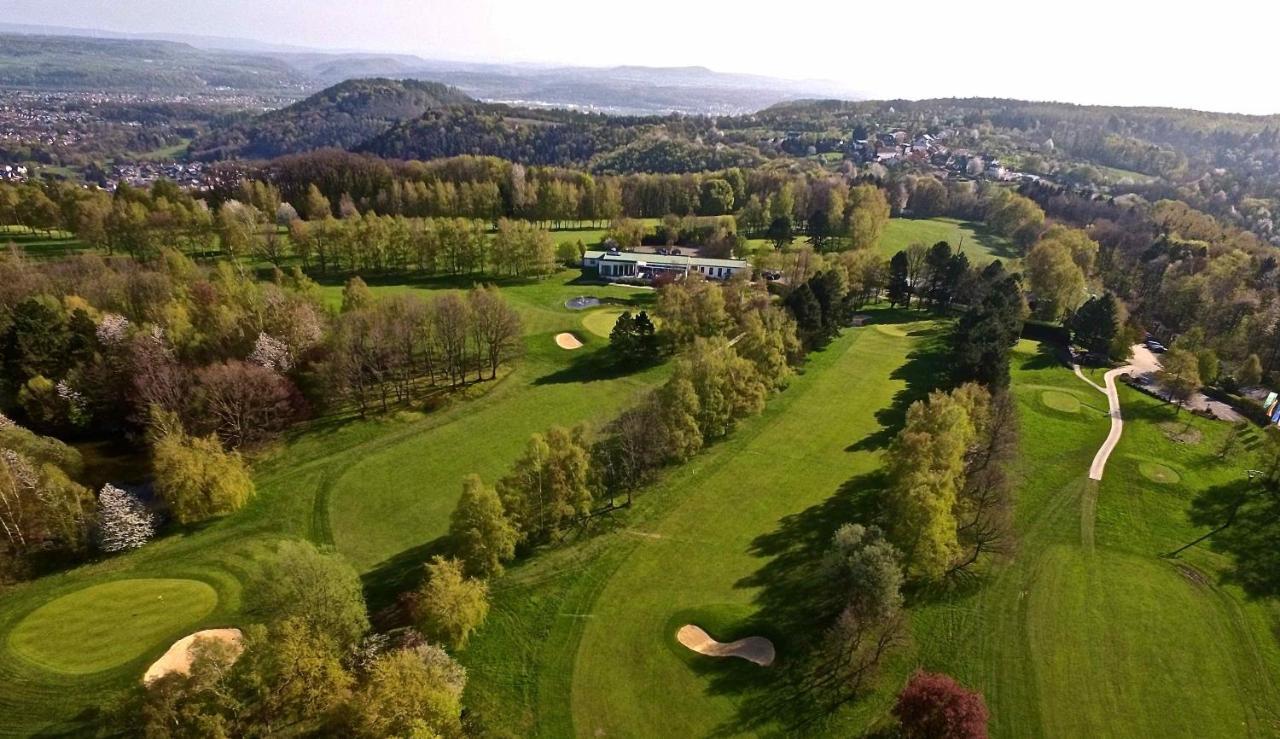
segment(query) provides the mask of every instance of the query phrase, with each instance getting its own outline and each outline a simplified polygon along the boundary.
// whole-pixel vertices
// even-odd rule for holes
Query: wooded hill
[[[327,147],[352,149],[377,136],[402,121],[414,119],[429,110],[451,105],[473,105],[475,101],[453,88],[439,83],[375,78],[345,81],[286,107],[215,129],[191,144],[192,155],[204,159],[240,158],[259,159]]]

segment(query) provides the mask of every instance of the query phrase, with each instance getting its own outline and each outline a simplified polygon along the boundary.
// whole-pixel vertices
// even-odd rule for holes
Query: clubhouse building
[[[584,273],[597,275],[605,281],[648,282],[661,275],[672,274],[682,277],[696,271],[708,279],[726,280],[739,273],[750,270],[748,262],[738,259],[718,259],[684,255],[626,252],[615,249],[586,251],[581,262]]]

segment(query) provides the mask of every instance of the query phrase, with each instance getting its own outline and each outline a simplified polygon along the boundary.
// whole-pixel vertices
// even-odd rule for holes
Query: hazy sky
[[[1280,4],[1271,0],[1219,0],[1208,4],[1174,0],[1070,0],[1063,2],[1000,0],[881,2],[621,0],[0,0],[0,20],[138,32],[173,32],[236,37],[316,47],[405,52],[440,59],[560,63],[593,66],[636,64],[655,66],[703,65],[718,71],[759,73],[783,78],[826,78],[871,97],[997,96],[1103,104],[1162,105],[1252,113],[1280,113],[1277,42],[1280,31]]]

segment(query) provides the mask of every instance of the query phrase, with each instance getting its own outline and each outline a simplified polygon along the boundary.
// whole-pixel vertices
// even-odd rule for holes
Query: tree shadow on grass
[[[881,426],[880,430],[847,447],[846,451],[872,451],[885,448],[904,423],[907,411],[912,404],[927,397],[928,393],[946,385],[946,332],[940,329],[931,329],[923,334],[926,338],[921,345],[909,354],[906,361],[890,375],[891,379],[905,381],[905,387],[898,391],[889,405],[876,412],[876,419]]]
[[[568,365],[533,380],[533,385],[543,385],[569,383],[582,383],[615,379],[644,371],[654,364],[648,364],[633,366],[618,362],[611,351],[606,347],[575,356]]]
[[[441,536],[426,543],[406,550],[378,564],[361,577],[366,603],[376,628],[383,630],[405,625],[402,621],[403,615],[396,606],[400,595],[418,587],[423,581],[423,566],[435,556],[449,554],[448,536]]]
[[[879,519],[879,493],[888,482],[882,472],[878,471],[852,477],[829,498],[801,512],[783,518],[775,531],[758,536],[751,544],[750,553],[766,562],[754,573],[736,582],[734,587],[758,589],[754,604],[759,611],[750,621],[754,630],[774,640],[778,660],[771,667],[762,669],[748,663],[729,665],[707,658],[693,664],[695,671],[713,674],[709,693],[737,696],[738,714],[717,728],[713,735],[727,736],[745,733],[770,733],[777,726],[785,733],[804,733],[805,728],[828,717],[831,708],[826,695],[813,693],[804,680],[814,645],[838,613],[840,607],[819,571],[835,530],[847,522],[876,523]]]

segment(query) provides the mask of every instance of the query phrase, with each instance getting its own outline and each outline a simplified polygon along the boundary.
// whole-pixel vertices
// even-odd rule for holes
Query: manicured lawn
[[[577,273],[570,271],[546,280],[507,286],[502,290],[520,312],[526,328],[525,355],[514,371],[486,390],[484,396],[427,417],[418,430],[354,461],[325,482],[320,495],[327,500],[328,529],[333,543],[363,572],[394,564],[391,560],[444,534],[464,476],[474,472],[491,482],[507,470],[532,434],[556,425],[569,426],[585,421],[606,422],[645,389],[657,383],[664,372],[660,367],[635,375],[616,374],[607,363],[607,340],[586,335],[586,348],[569,353],[554,345],[554,334],[580,329],[582,313],[565,308],[565,301],[580,294],[645,305],[654,293],[621,287],[571,284]],[[422,289],[453,289],[454,283],[427,283]],[[399,290],[405,288],[385,285],[374,290]]]
[[[1088,410],[1106,399],[1026,341],[1015,356],[1014,390],[1020,408],[1022,445],[1016,516],[1018,539],[1013,559],[993,567],[979,590],[914,609],[913,628],[919,665],[951,673],[984,693],[992,714],[992,736],[1274,736],[1276,707],[1280,705],[1280,654],[1267,605],[1245,600],[1237,588],[1219,583],[1224,560],[1201,547],[1174,561],[1158,556],[1200,534],[1185,518],[1188,505],[1195,492],[1240,478],[1249,461],[1237,455],[1221,461],[1215,455],[1230,427],[1184,414],[1179,418],[1202,432],[1199,444],[1172,442],[1159,426],[1173,417],[1171,407],[1121,386],[1124,433],[1100,484],[1087,480],[1088,465],[1109,428],[1106,415]],[[1082,411],[1070,414],[1045,403],[1044,395],[1052,390],[1080,398]]]
[[[985,225],[951,218],[916,219],[894,218],[888,222],[880,241],[880,251],[887,258],[914,243],[923,243],[927,248],[940,241],[947,241],[955,249],[960,248],[973,263],[981,264],[998,258],[1007,262],[1018,257],[1016,249],[1008,240],[989,231]]]
[[[618,309],[602,309],[592,311],[583,316],[582,323],[585,328],[594,335],[604,338],[608,338],[623,311]]]
[[[801,645],[769,621],[770,604],[778,595],[766,573],[777,566],[777,547],[792,539],[823,538],[842,521],[838,506],[817,517],[813,509],[825,508],[847,480],[877,468],[882,419],[896,418],[908,377],[917,381],[933,371],[924,360],[903,364],[932,328],[926,321],[890,335],[870,327],[852,330],[812,358],[801,376],[770,402],[763,416],[749,420],[728,439],[709,448],[638,499],[635,509],[608,522],[616,531],[523,563],[498,583],[492,621],[464,655],[474,679],[468,694],[479,716],[519,735],[698,736],[719,728],[741,729],[739,712],[757,705],[759,681],[776,673],[743,662],[725,663],[694,655],[675,643],[674,633],[682,623],[699,622],[717,633],[735,637],[757,634],[774,639],[782,662]],[[725,679],[745,681],[741,689],[720,689]]]
[[[320,418],[295,432],[274,452],[254,464],[258,495],[243,511],[194,530],[173,532],[137,551],[16,586],[0,596],[0,648],[8,649],[10,635],[34,610],[51,603],[80,603],[58,599],[125,578],[180,578],[204,580],[218,592],[213,610],[155,640],[137,639],[124,629],[104,634],[102,649],[127,655],[114,667],[86,675],[66,675],[0,650],[0,714],[4,733],[75,732],[93,717],[86,709],[113,702],[115,694],[136,684],[144,669],[177,638],[200,628],[245,625],[240,612],[242,582],[256,570],[257,563],[281,538],[302,537],[322,543],[338,542],[365,571],[371,598],[380,605],[403,585],[397,577],[417,574],[426,556],[422,550],[443,532],[460,490],[460,476],[476,470],[491,480],[513,462],[529,435],[550,425],[606,418],[643,388],[659,381],[665,369],[658,367],[639,375],[617,376],[600,360],[604,341],[589,337],[586,349],[569,353],[553,346],[555,332],[580,327],[581,313],[564,308],[564,300],[584,293],[643,308],[653,299],[653,292],[576,283],[576,270],[542,280],[502,285],[524,320],[526,356],[504,378],[478,384],[437,410],[407,409],[363,420],[344,417]],[[454,289],[466,284],[446,280],[404,285],[374,283],[375,292]],[[340,300],[340,288],[328,287],[329,300]],[[63,661],[77,657],[57,648]],[[341,529],[330,524],[341,516]]]
[[[207,615],[217,605],[217,592],[210,585],[196,580],[147,578],[121,580],[89,587],[58,598],[38,608],[17,624],[9,635],[9,646],[15,654],[52,671],[71,674],[93,673],[128,662],[159,644],[166,644],[186,633],[186,627]]]

